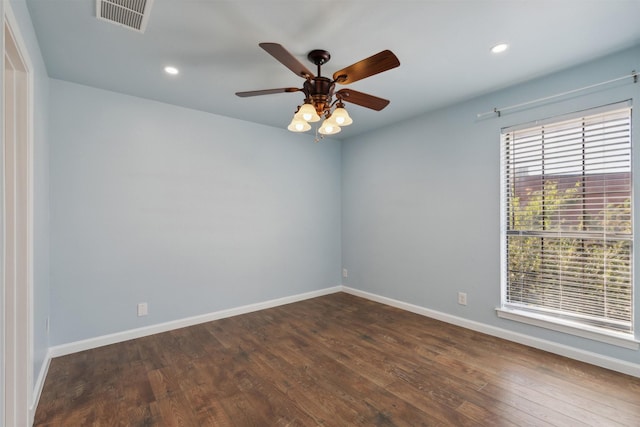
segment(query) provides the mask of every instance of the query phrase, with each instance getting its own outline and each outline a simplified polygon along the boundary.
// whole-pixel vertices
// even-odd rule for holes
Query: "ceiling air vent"
[[[112,23],[126,27],[139,32],[144,32],[147,24],[148,18],[153,0],[96,0],[96,10],[98,19],[104,20]]]

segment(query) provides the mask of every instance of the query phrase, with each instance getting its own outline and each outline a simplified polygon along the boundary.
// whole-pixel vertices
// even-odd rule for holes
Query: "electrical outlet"
[[[138,317],[148,315],[148,306],[146,302],[142,303],[139,303],[137,306],[137,313]]]
[[[458,304],[467,306],[467,294],[463,292],[458,292]]]
[[[342,274],[343,278],[348,278],[348,270],[345,268],[342,269]]]

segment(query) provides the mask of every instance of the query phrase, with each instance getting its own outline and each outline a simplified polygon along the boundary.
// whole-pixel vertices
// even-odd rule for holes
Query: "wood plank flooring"
[[[334,294],[56,358],[52,361],[35,417],[35,426],[454,426],[640,426],[640,379],[557,356],[342,293]]]

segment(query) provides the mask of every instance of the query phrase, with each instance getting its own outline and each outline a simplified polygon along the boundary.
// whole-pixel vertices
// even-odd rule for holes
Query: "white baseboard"
[[[640,364],[625,361],[582,350],[576,348],[537,338],[504,329],[429,309],[412,304],[344,286],[343,285],[341,291],[360,297],[391,306],[458,326],[542,350],[612,370],[640,378]]]
[[[70,354],[138,338],[221,319],[283,305],[321,296],[342,291],[342,286],[337,286],[319,290],[247,305],[177,320],[124,331],[88,339],[55,346],[49,348],[49,353],[51,358]]]
[[[29,425],[33,425],[35,416],[36,409],[42,393],[46,377],[47,376],[52,357],[50,348],[48,349],[42,364],[33,390],[32,397],[33,397],[31,405],[29,409]]]

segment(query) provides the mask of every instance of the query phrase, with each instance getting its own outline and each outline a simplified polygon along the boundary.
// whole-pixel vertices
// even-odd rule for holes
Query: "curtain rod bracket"
[[[496,113],[498,117],[501,117],[501,111],[497,109],[499,108],[495,107],[493,111],[494,111],[495,115]]]
[[[633,83],[637,83],[638,81],[638,72],[637,74],[636,70],[632,70],[633,82]]]

